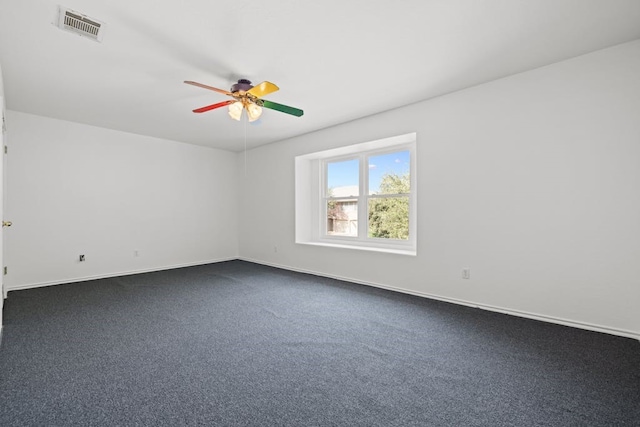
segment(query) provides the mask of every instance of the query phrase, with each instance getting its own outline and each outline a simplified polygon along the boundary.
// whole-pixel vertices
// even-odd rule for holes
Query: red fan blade
[[[210,86],[195,82],[191,81],[184,81],[184,83],[199,87],[218,92],[219,93],[224,94],[229,96],[233,96],[231,92]]]
[[[200,113],[208,111],[226,106],[236,102],[235,100],[229,100],[203,107],[193,110],[194,113]]]

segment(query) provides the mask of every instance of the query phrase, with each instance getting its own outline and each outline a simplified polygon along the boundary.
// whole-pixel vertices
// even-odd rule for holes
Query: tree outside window
[[[371,239],[408,240],[410,232],[409,222],[410,214],[411,179],[410,170],[410,151],[405,149],[400,151],[361,153],[358,157],[344,160],[326,160],[326,182],[325,193],[326,232],[327,236],[335,236]],[[360,230],[359,222],[365,225]]]

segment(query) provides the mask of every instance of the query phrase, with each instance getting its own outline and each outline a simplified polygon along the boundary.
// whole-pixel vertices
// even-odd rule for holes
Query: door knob
[[[3,227],[10,227],[12,226],[12,222],[10,221],[3,221],[2,224]]]

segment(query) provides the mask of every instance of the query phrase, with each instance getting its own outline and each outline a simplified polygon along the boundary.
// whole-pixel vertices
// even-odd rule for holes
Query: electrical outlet
[[[465,279],[470,279],[470,269],[468,268],[464,268],[462,271],[462,278]]]
[[[139,257],[139,250],[134,250],[134,257]]]
[[[85,256],[86,255],[83,254],[79,255],[79,260],[80,262],[84,262],[85,260]]]
[[[279,247],[275,246],[273,248],[274,253],[277,253],[278,252],[278,248]]]

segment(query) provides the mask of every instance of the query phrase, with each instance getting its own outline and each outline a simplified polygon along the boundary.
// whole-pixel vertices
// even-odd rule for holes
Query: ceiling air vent
[[[58,27],[65,30],[70,31],[87,38],[100,42],[102,41],[102,34],[104,30],[104,23],[81,13],[59,6],[59,12]]]

